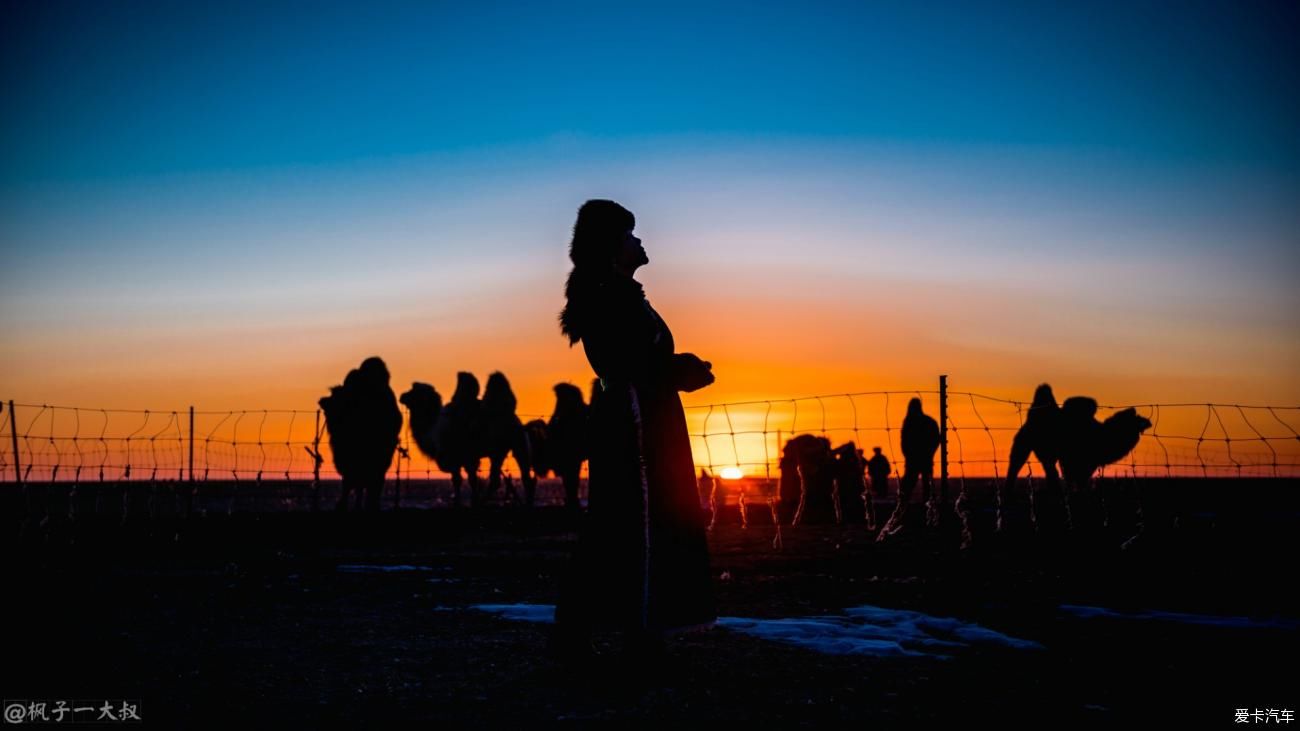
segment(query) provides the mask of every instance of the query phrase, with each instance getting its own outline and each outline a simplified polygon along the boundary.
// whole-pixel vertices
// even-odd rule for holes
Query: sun
[[[740,479],[744,476],[742,470],[737,467],[726,467],[721,470],[720,475],[722,479],[733,480]]]

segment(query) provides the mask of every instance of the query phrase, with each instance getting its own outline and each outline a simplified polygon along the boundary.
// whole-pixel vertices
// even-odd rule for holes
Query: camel
[[[342,479],[342,493],[336,508],[345,511],[350,491],[356,490],[357,508],[371,511],[378,511],[386,473],[392,463],[400,434],[402,417],[389,385],[389,372],[381,358],[371,357],[349,372],[342,385],[331,387],[330,395],[320,398],[319,403],[325,417],[335,467]]]
[[[494,496],[503,484],[503,466],[506,456],[513,453],[525,486],[526,506],[532,507],[535,493],[535,478],[533,470],[528,435],[516,413],[517,400],[505,375],[498,371],[490,374],[480,404],[476,438],[479,452],[489,459],[489,471],[488,494]],[[512,482],[506,477],[504,484],[512,501],[519,501]]]
[[[410,410],[410,425],[412,437],[423,454],[434,460],[440,469],[450,475],[454,491],[453,506],[461,506],[461,487],[467,477],[470,484],[471,498],[481,493],[480,480],[478,474],[479,456],[472,444],[471,435],[477,421],[479,384],[472,374],[462,371],[458,376],[457,388],[450,402],[444,405],[440,394],[429,384],[417,382],[398,399]]]
[[[784,445],[780,462],[779,500],[782,520],[794,525],[837,522],[838,505],[835,495],[836,462],[830,441],[825,437],[803,434],[792,438]]]
[[[529,439],[515,412],[516,400],[504,375],[498,372],[491,374],[483,398],[480,402],[478,380],[469,372],[459,372],[457,379],[457,388],[449,402],[444,405],[438,392],[430,385],[417,382],[399,399],[411,412],[411,433],[421,451],[437,462],[439,469],[451,475],[455,505],[461,505],[461,486],[468,480],[471,505],[478,506],[490,494],[495,494],[502,484],[502,468],[506,456],[513,452],[522,472],[529,505],[534,491]],[[489,459],[490,468],[487,492],[478,473],[480,461],[485,457]],[[514,495],[512,482],[505,481],[509,494]]]
[[[1012,489],[1018,475],[1031,453],[1040,461],[1049,487],[1061,489],[1067,526],[1071,526],[1070,496],[1091,487],[1093,474],[1101,467],[1121,460],[1133,450],[1152,423],[1131,407],[1117,412],[1102,422],[1096,420],[1097,403],[1093,398],[1078,396],[1069,398],[1058,408],[1049,384],[1041,384],[1036,391],[1029,415],[1013,440],[1006,480],[999,486],[997,526],[1002,529],[1005,491]],[[1039,516],[1031,492],[1031,520],[1038,526]]]
[[[556,403],[547,425],[546,459],[549,467],[562,479],[565,492],[565,507],[571,511],[576,511],[580,508],[579,497],[580,473],[582,464],[588,457],[588,427],[589,407],[584,401],[582,392],[578,387],[567,383],[561,383],[554,386]]]

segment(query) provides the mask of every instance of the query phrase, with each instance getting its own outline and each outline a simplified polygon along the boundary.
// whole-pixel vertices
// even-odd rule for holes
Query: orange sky
[[[634,210],[651,263],[637,275],[674,332],[679,348],[713,361],[717,384],[683,398],[687,405],[883,390],[930,390],[944,372],[955,390],[1026,401],[1039,381],[1052,382],[1060,398],[1084,393],[1108,404],[1193,402],[1300,405],[1300,361],[1289,215],[1267,206],[1268,181],[1244,182],[1221,173],[1148,177],[1140,206],[1126,190],[1060,175],[1081,160],[1106,171],[1096,156],[1058,158],[1019,151],[910,155],[904,151],[771,145],[600,161],[565,141],[503,170],[461,159],[465,187],[428,189],[442,162],[414,161],[363,169],[285,171],[259,178],[220,175],[73,189],[5,222],[7,273],[0,299],[0,398],[26,403],[152,410],[314,409],[317,399],[368,355],[383,356],[399,392],[418,379],[449,393],[458,370],[508,375],[524,415],[549,415],[555,382],[590,383],[582,348],[570,349],[555,325],[567,264],[565,250],[576,204],[595,195],[615,196]],[[1188,414],[1178,431],[1198,432],[1200,417]]]

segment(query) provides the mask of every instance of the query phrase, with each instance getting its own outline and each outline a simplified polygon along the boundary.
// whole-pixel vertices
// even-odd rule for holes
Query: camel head
[[[1130,407],[1111,415],[1103,422],[1104,438],[1098,454],[1102,464],[1113,463],[1125,457],[1138,443],[1142,434],[1152,426],[1152,421],[1138,414],[1135,408]]]
[[[408,408],[412,414],[413,418],[417,415],[421,417],[430,416],[436,418],[442,406],[442,400],[440,394],[429,384],[418,382],[413,382],[411,388],[399,397],[399,402]]]
[[[421,451],[431,458],[436,456],[438,452],[435,435],[435,427],[442,409],[442,399],[439,393],[429,384],[414,382],[411,389],[401,395],[398,400],[410,411],[410,431]]]
[[[336,413],[342,401],[347,390],[345,386],[337,385],[330,388],[330,395],[323,397],[318,400],[318,404],[324,413],[327,423]]]

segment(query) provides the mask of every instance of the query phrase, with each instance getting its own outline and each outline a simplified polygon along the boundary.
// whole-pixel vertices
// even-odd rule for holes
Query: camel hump
[[[1070,417],[1075,418],[1091,419],[1095,417],[1098,407],[1096,400],[1090,397],[1082,396],[1074,396],[1066,399],[1062,406],[1062,411]]]

